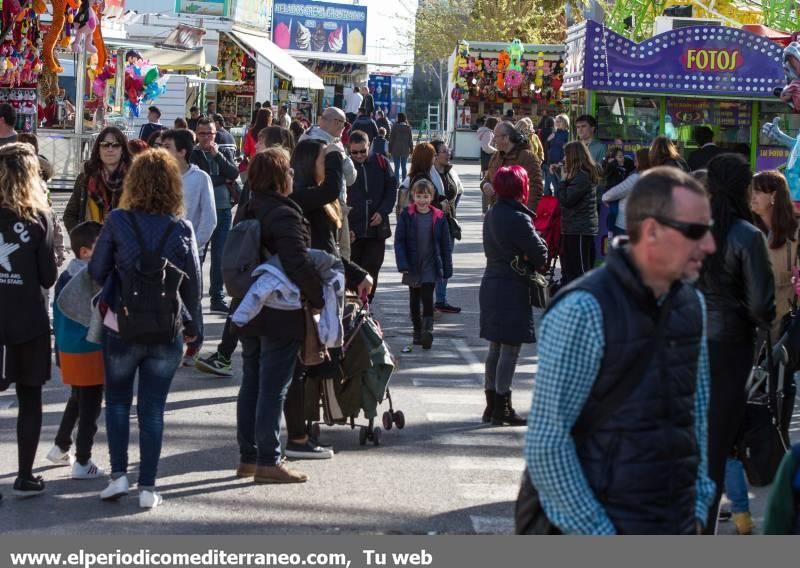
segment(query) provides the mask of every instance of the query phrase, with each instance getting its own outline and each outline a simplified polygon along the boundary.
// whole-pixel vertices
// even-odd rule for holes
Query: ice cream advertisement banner
[[[272,26],[273,32],[273,42],[282,49],[346,54],[353,55],[365,55],[366,39],[367,7],[323,2],[284,0],[274,2]]]

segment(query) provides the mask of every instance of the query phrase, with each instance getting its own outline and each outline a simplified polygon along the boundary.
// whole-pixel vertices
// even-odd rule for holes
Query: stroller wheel
[[[319,423],[314,423],[311,429],[311,432],[312,436],[315,440],[319,440],[321,433],[321,429]]]
[[[372,432],[372,439],[373,443],[376,447],[381,445],[382,437],[382,431],[379,427],[375,427]]]
[[[359,432],[359,443],[361,446],[365,446],[367,441],[368,436],[368,432],[366,428],[364,427],[360,427]]]
[[[394,422],[398,429],[403,429],[405,425],[405,419],[403,411],[398,410],[393,413],[392,417]]]
[[[389,411],[385,411],[382,416],[382,423],[385,430],[391,430],[393,421],[392,416]]]

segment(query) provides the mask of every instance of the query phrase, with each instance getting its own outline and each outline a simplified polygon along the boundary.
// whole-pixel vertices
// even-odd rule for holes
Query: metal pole
[[[83,121],[85,102],[86,67],[87,58],[86,45],[85,40],[78,53],[76,68],[76,90],[75,113],[75,121],[74,130],[75,134],[79,136],[83,134]]]
[[[115,99],[114,111],[122,114],[124,111],[124,92],[125,64],[125,49],[121,48],[117,50],[117,55],[115,77]]]

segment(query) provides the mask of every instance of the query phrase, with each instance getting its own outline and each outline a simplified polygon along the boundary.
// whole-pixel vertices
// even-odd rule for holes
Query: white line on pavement
[[[473,528],[476,534],[513,534],[514,530],[514,521],[510,516],[506,517],[481,516],[477,515],[470,515]]]

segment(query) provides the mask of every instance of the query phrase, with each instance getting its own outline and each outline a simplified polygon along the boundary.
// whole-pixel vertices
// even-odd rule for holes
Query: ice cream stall
[[[293,83],[279,83],[276,88],[280,102],[289,102],[293,108],[308,108],[309,103],[313,109],[307,118],[313,122],[318,114],[327,106],[343,106],[344,97],[352,91],[353,84],[367,84],[366,40],[367,28],[367,7],[363,6],[303,0],[283,0],[273,4],[272,32],[273,42],[322,78],[323,87],[317,90]]]
[[[546,113],[552,116],[562,111],[561,94],[561,76],[564,64],[563,60],[564,46],[523,44],[516,40],[508,43],[462,41],[450,57],[448,65],[448,95],[445,121],[447,134],[452,141],[454,156],[458,158],[479,159],[480,146],[477,136],[478,120],[482,117],[505,115],[511,109],[517,119],[528,115],[537,126],[540,116]]]
[[[777,166],[786,161],[789,151],[760,136],[759,126],[777,116],[786,116],[785,124],[794,135],[800,127],[800,116],[792,114],[789,107],[774,96],[785,84],[783,64],[783,46],[759,35],[741,29],[705,25],[676,29],[654,36],[640,43],[630,41],[597,22],[587,21],[569,29],[563,90],[568,94],[575,114],[588,112],[598,119],[596,138],[609,144],[618,139],[624,140],[627,151],[647,145],[658,135],[665,135],[674,140],[685,158],[696,146],[692,137],[695,126],[706,125],[714,131],[714,143],[727,150],[740,152],[750,157],[753,167],[759,170]]]
[[[368,87],[374,98],[376,109],[384,111],[389,118],[394,122],[397,118],[397,114],[401,112],[406,113],[406,95],[408,88],[408,79],[405,77],[392,75],[374,74],[369,77]]]

